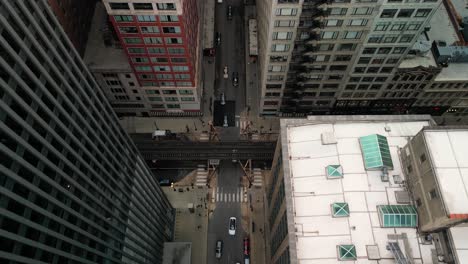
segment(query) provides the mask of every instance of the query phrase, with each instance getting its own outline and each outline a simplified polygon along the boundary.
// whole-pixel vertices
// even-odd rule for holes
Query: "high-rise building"
[[[385,88],[391,83],[397,67],[404,57],[408,54],[436,10],[441,4],[441,0],[272,0],[258,1],[259,61],[261,95],[260,104],[261,113],[265,115],[277,115],[281,113],[309,113],[314,114],[337,113],[351,113],[350,108],[354,107],[355,111],[392,112],[394,107],[398,109],[410,103],[407,98],[387,96],[383,96]]]
[[[159,112],[200,112],[200,99],[202,94],[200,72],[201,74],[201,35],[199,14],[202,1],[190,0],[163,1],[159,0],[144,1],[128,0],[102,0],[122,47],[126,54],[139,86],[144,88],[145,94],[142,100],[152,104],[148,115],[155,115]],[[122,97],[124,101],[129,99]]]
[[[162,263],[163,242],[172,240],[174,215],[171,205],[159,187],[157,182],[129,137],[118,124],[118,119],[100,88],[88,70],[52,12],[46,0],[0,1],[0,212],[0,263],[112,263]]]
[[[70,0],[48,0],[50,7],[62,26],[64,30],[81,56],[83,56],[85,49],[91,23],[91,19],[95,5],[98,0],[82,0],[78,1]]]
[[[453,256],[457,255],[466,260],[466,252],[445,252],[432,241],[430,234],[421,231],[421,224],[430,219],[421,213],[420,204],[411,198],[407,185],[413,175],[407,173],[401,162],[400,155],[406,155],[402,148],[419,136],[414,137],[423,127],[435,125],[429,115],[390,115],[378,116],[353,115],[345,116],[331,115],[327,116],[309,116],[305,119],[282,119],[280,135],[272,166],[271,174],[266,177],[266,216],[265,239],[270,244],[266,262],[274,264],[287,263],[343,263],[348,260],[357,263],[439,263],[435,259],[444,254]],[[453,156],[465,160],[460,142],[466,138],[466,129],[463,135],[448,135],[442,130],[441,140],[434,144],[442,150],[435,159],[445,164],[436,168],[447,169],[441,175],[452,179],[451,170],[457,170]],[[456,194],[448,196],[450,206],[456,204],[460,197],[466,197],[466,185],[458,185]],[[453,248],[463,250],[467,232],[466,228],[453,240],[458,244]],[[441,201],[428,201],[430,197],[426,191],[423,201],[424,206],[430,205],[439,214]],[[449,183],[441,184],[441,188],[451,188],[453,182],[460,182],[465,173],[461,169]],[[466,213],[466,203],[461,202],[451,213]],[[443,146],[448,137],[452,138],[459,147]],[[424,177],[431,175],[429,167],[424,164]],[[425,191],[432,189],[430,177]],[[433,216],[434,221],[440,218]]]

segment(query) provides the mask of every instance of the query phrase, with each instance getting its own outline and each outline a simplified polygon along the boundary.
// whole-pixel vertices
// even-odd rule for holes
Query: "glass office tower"
[[[102,92],[57,21],[45,0],[16,0],[12,1],[0,1],[0,212],[0,263],[162,263],[163,242],[172,240],[174,215],[172,207],[128,136],[118,124],[118,120]]]

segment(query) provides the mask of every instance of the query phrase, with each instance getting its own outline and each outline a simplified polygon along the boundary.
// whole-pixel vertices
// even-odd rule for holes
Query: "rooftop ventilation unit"
[[[325,132],[321,134],[321,140],[323,145],[336,144],[337,144],[337,141],[333,132]]]
[[[382,167],[381,181],[384,182],[389,182],[389,176],[387,167]]]

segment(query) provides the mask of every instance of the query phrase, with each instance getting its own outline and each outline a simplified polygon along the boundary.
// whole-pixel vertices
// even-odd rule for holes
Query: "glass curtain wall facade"
[[[45,0],[17,0],[13,1],[0,1],[0,200],[0,263],[162,263],[163,242],[173,239],[173,209],[152,174],[128,136],[118,124],[118,120],[102,92],[57,21]]]

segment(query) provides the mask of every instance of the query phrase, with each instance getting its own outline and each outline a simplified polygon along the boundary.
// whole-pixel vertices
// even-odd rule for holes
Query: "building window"
[[[176,26],[172,27],[163,27],[163,32],[166,33],[180,33],[181,31],[180,27],[179,26]]]
[[[273,32],[273,40],[288,40],[292,39],[293,33],[294,32]]]
[[[274,52],[284,52],[289,51],[290,47],[290,45],[288,44],[273,44],[271,50]]]
[[[400,60],[397,58],[388,58],[386,62],[388,64],[395,64]]]
[[[174,79],[181,80],[183,80],[190,79],[190,74],[174,74]]]
[[[133,6],[135,10],[153,10],[153,8],[152,3],[133,3]]]
[[[132,22],[133,20],[133,16],[129,15],[115,15],[113,16],[115,21],[118,22]]]
[[[151,48],[146,48],[148,49],[148,53],[153,54],[165,54],[165,49],[163,48],[149,47]]]
[[[151,71],[151,66],[135,66],[135,70],[137,71],[141,71],[146,72]]]
[[[365,26],[367,24],[368,20],[366,19],[354,19],[350,20],[348,25],[351,26]]]
[[[169,66],[160,65],[158,66],[153,66],[155,72],[156,71],[167,71],[165,72],[171,71],[171,67]]]
[[[380,73],[391,73],[393,69],[393,67],[382,67],[382,70],[381,68]]]
[[[186,63],[187,61],[187,59],[185,58],[181,58],[175,57],[177,58],[171,58],[171,62],[174,63]]]
[[[183,54],[185,53],[185,49],[183,48],[168,48],[169,55],[170,54]]]
[[[116,10],[128,10],[130,9],[128,3],[120,3],[110,2],[109,5],[111,9]]]
[[[176,91],[177,90],[162,90],[163,94],[168,95],[173,95],[177,94]]]
[[[172,109],[179,109],[180,108],[180,104],[167,104],[167,108]]]
[[[191,97],[181,97],[181,101],[195,101],[195,98]]]
[[[163,43],[162,38],[158,37],[145,37],[144,40],[145,44],[161,44]]]
[[[163,101],[161,97],[147,97],[149,101]]]
[[[401,17],[405,18],[412,17],[410,16],[414,13],[414,9],[401,9],[398,14],[397,17],[399,18],[403,18]]]
[[[178,97],[165,97],[165,101],[174,102],[178,102],[179,101]]]
[[[268,72],[284,72],[286,68],[286,66],[274,65],[273,66],[271,65],[269,66],[268,67]]]
[[[377,25],[376,25],[374,30],[377,31],[386,31],[391,23],[389,22],[380,22],[382,23],[377,23]]]
[[[176,5],[173,3],[158,3],[157,5],[157,9],[160,10],[176,10]]]
[[[123,38],[124,42],[128,44],[137,44],[142,43],[142,42],[141,38]]]
[[[404,22],[397,22],[393,24],[390,30],[393,31],[400,31],[404,30],[404,29],[406,25],[406,23]]]
[[[383,18],[393,18],[395,15],[397,11],[397,9],[384,9],[382,12],[380,17]]]
[[[430,190],[428,194],[429,194],[429,198],[432,199],[430,200],[438,198],[438,194],[436,190],[435,189],[431,189],[433,190]]]
[[[277,27],[294,27],[295,25],[295,21],[293,20],[277,20],[274,22],[274,26]]]
[[[372,60],[372,64],[383,64],[384,60],[383,58],[377,58]]]
[[[119,27],[120,34],[121,33],[127,34],[132,33],[132,34],[134,33],[138,33],[138,31],[136,27]]]
[[[143,22],[152,22],[156,21],[156,17],[153,15],[139,15],[137,16],[138,20],[138,21]]]
[[[406,50],[406,48],[404,47],[395,47],[393,51],[393,54],[403,54]]]
[[[407,30],[419,30],[422,24],[421,22],[413,22],[409,23],[409,24],[407,28]]]
[[[297,14],[297,8],[277,8],[276,11],[276,15],[279,16],[296,16]]]
[[[145,27],[140,27],[141,32],[147,34],[155,33],[159,33],[160,32],[158,27],[156,26],[143,26]]]
[[[373,9],[374,8],[366,7],[361,7],[359,8],[354,8],[352,14],[353,15],[368,15],[372,13]]]
[[[165,87],[169,86],[173,86],[176,84],[174,82],[166,81],[162,81],[161,83],[160,81],[160,86],[167,86]]]
[[[179,20],[179,19],[177,15],[160,15],[159,17],[161,22],[178,22]]]
[[[347,11],[347,8],[331,8],[329,12],[330,15],[346,15]]]
[[[389,54],[391,50],[391,48],[389,47],[381,47],[383,48],[379,48],[378,53],[379,54]]]
[[[146,94],[160,94],[159,90],[145,90]]]
[[[172,66],[173,71],[176,72],[185,72],[189,71],[189,67],[187,66]]]
[[[152,104],[151,107],[155,109],[164,109],[164,107],[165,109],[164,104]]]
[[[359,39],[361,36],[362,32],[358,31],[349,31],[345,32],[345,34],[344,39]]]
[[[172,74],[167,74],[168,73],[164,74],[156,74],[157,79],[161,79],[165,80],[169,79],[173,79],[173,78]]]
[[[376,52],[377,48],[364,48],[363,53],[364,54],[374,54]]]
[[[341,26],[343,21],[344,20],[333,19],[329,19],[325,21],[325,25],[328,27]]]
[[[431,13],[432,9],[418,9],[415,15],[415,17],[426,17]]]
[[[143,54],[145,53],[145,49],[143,48],[128,48],[128,52],[131,54]]]
[[[140,74],[139,77],[141,79],[154,79],[154,75],[152,74]]]
[[[182,95],[192,95],[193,93],[193,91],[191,90],[179,90],[179,94]]]
[[[403,34],[400,39],[399,42],[402,43],[407,43],[411,42],[414,35],[415,34]]]
[[[398,35],[388,35],[390,36],[385,36],[383,40],[383,43],[395,43],[397,41]]]
[[[338,32],[334,31],[326,31],[321,33],[321,39],[336,39],[338,36]]]
[[[151,57],[151,62],[154,63],[167,63],[169,62],[168,58],[160,57]]]
[[[182,43],[182,38],[178,37],[173,37],[175,38],[165,38],[166,44],[182,44],[183,42]]]
[[[368,43],[380,43],[382,41],[383,35],[371,35],[370,37],[369,35]]]

